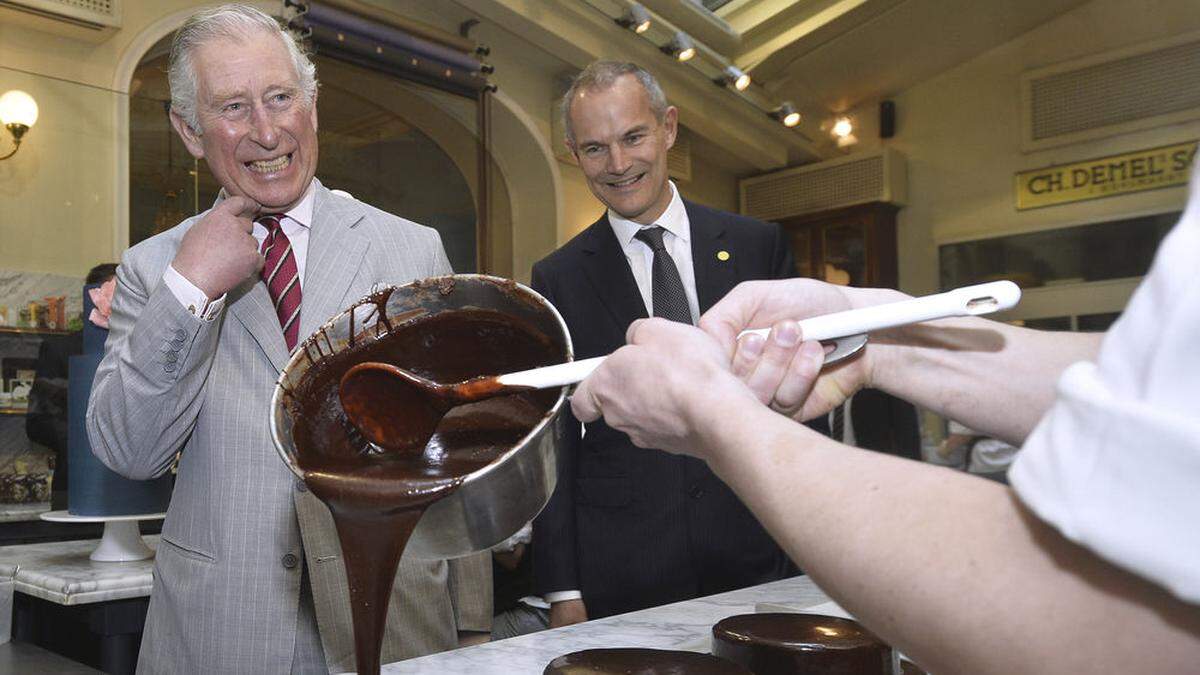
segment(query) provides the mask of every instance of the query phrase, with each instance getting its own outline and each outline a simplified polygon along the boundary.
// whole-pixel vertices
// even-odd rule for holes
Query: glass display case
[[[30,401],[42,343],[44,339],[60,340],[71,333],[67,330],[31,327],[0,326],[0,435],[0,522],[36,520],[40,512],[50,510],[50,497],[55,460],[54,450],[32,439],[27,432],[30,412]],[[45,416],[47,406],[43,405],[33,412],[40,416]],[[65,386],[62,400],[65,405]],[[46,419],[48,428],[53,423]]]

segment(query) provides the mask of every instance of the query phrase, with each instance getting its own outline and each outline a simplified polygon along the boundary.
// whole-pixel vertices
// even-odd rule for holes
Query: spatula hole
[[[991,296],[985,296],[972,299],[966,304],[966,309],[972,313],[982,313],[992,311],[998,307],[999,303],[995,297]]]

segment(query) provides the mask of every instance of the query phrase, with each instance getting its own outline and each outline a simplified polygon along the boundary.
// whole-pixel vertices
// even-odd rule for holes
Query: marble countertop
[[[47,512],[51,510],[49,502],[37,502],[33,503],[13,504],[0,504],[0,522],[34,521],[39,520],[40,513]]]
[[[96,547],[98,539],[0,547],[0,578],[13,578],[15,591],[64,605],[78,605],[113,600],[149,596],[152,585],[153,559],[131,562],[94,562],[88,557]],[[159,539],[156,534],[142,537],[150,548],[156,549]]]
[[[720,594],[601,619],[558,629],[550,630],[385,665],[381,672],[391,675],[406,673],[479,675],[483,673],[521,673],[540,674],[548,663],[557,656],[582,649],[613,647],[637,647],[709,652],[712,626],[719,620],[732,615],[755,612],[761,605],[771,605],[762,609],[799,611],[813,607],[817,613],[846,615],[807,577],[802,576]]]

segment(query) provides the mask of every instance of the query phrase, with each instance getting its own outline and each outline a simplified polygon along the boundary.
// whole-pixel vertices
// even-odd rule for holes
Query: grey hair
[[[570,113],[571,107],[576,96],[582,91],[603,91],[614,85],[618,79],[626,75],[633,75],[642,86],[648,95],[650,107],[658,123],[663,123],[669,105],[664,93],[656,78],[636,63],[601,60],[590,64],[572,80],[570,86],[560,101],[560,112],[567,138],[573,144],[575,140]]]
[[[182,117],[195,132],[201,133],[196,105],[198,84],[193,62],[193,53],[200,47],[212,40],[221,39],[240,40],[264,32],[278,35],[289,52],[299,81],[302,96],[309,106],[314,102],[318,85],[315,74],[315,66],[290,33],[282,29],[280,23],[257,8],[242,4],[227,4],[202,10],[190,16],[174,35],[169,61],[168,74],[171,96],[171,109]]]

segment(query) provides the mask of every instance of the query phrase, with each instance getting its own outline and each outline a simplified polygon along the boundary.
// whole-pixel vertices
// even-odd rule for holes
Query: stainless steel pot
[[[423,559],[454,558],[489,549],[521,528],[541,510],[553,492],[557,474],[557,449],[562,437],[561,425],[556,423],[557,413],[565,403],[567,387],[562,388],[552,408],[516,446],[485,467],[469,474],[457,490],[428,508],[407,545],[407,553]],[[545,298],[517,282],[487,275],[464,274],[428,279],[379,291],[386,295],[386,316],[396,317],[410,311],[433,313],[464,308],[481,308],[505,312],[527,320],[563,346],[563,361],[570,360],[573,355],[569,333],[559,313]],[[352,325],[356,344],[375,339],[377,311],[374,305],[366,302],[347,309],[326,323],[295,352],[278,380],[272,399],[271,424],[273,441],[283,461],[301,480],[305,479],[294,458],[296,450],[292,436],[293,414],[286,402],[286,390],[294,389],[309,368],[324,356],[349,348]]]

